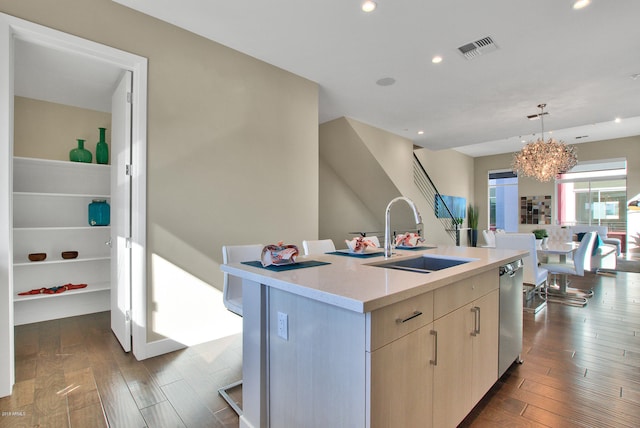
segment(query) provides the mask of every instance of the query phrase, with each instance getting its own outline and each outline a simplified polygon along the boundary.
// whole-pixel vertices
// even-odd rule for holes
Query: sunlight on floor
[[[236,334],[242,331],[242,318],[228,311],[223,304],[221,291],[197,278],[163,258],[154,254],[152,258],[152,271],[154,282],[150,305],[152,309],[152,315],[151,326],[154,331],[180,343],[190,346]]]

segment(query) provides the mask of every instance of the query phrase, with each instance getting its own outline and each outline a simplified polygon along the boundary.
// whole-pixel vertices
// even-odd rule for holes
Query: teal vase
[[[99,128],[100,138],[96,146],[96,163],[101,164],[108,164],[109,155],[108,150],[109,152],[108,146],[105,139],[105,134],[106,128]]]
[[[71,161],[76,162],[92,163],[92,156],[91,152],[84,148],[84,139],[78,139],[77,141],[78,147],[71,150],[69,155]]]

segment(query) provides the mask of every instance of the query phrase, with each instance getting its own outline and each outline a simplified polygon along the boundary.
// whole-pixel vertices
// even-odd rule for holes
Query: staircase
[[[439,217],[438,219],[448,234],[456,243],[459,247],[460,243],[459,224],[455,221],[455,218],[450,209],[447,205],[415,153],[413,155],[413,164],[414,182],[424,197],[431,208],[436,212],[436,204],[444,208],[444,212],[449,215],[445,217]]]

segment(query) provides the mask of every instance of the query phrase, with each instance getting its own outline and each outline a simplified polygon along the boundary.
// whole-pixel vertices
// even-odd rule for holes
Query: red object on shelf
[[[35,289],[25,292],[18,293],[18,295],[24,295],[45,294],[59,294],[63,292],[68,290],[79,289],[87,287],[87,284],[69,284],[65,284],[65,285],[48,288],[44,288]]]

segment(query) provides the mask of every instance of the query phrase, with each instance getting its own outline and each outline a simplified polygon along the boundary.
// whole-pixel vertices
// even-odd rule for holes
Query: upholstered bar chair
[[[304,240],[302,241],[304,253],[305,255],[316,254],[322,254],[335,251],[336,249],[334,244],[331,239],[324,239],[322,240]]]
[[[228,310],[242,317],[243,316],[242,293],[242,279],[224,272],[223,303]],[[263,248],[263,244],[254,244],[250,245],[222,246],[223,264],[239,262],[260,260]],[[222,397],[238,415],[242,415],[242,409],[229,394],[228,391],[242,384],[242,379],[217,390]]]
[[[539,266],[536,245],[535,235],[532,233],[499,233],[495,235],[495,247],[498,249],[507,249],[524,250],[528,251],[530,255],[523,257],[523,281],[525,288],[525,306],[522,310],[535,313],[542,309],[546,304],[546,295],[542,292],[547,288],[543,286],[547,283],[548,275],[548,270]],[[535,307],[527,306],[526,304],[534,300],[536,293],[544,301]]]

